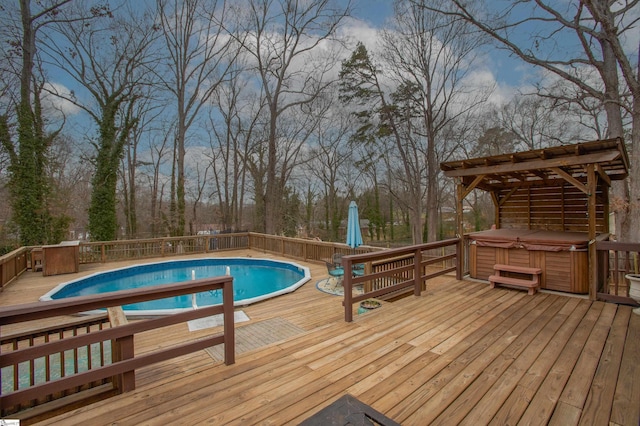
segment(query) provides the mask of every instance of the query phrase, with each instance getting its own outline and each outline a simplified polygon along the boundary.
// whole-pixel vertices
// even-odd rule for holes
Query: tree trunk
[[[174,235],[179,236],[184,235],[185,229],[185,212],[186,208],[185,195],[185,169],[184,171],[185,156],[186,118],[184,112],[184,99],[180,98],[178,102],[178,125],[176,141],[176,149],[177,153],[176,170],[177,174],[176,179],[176,213],[174,227]]]
[[[632,105],[632,121],[631,144],[630,162],[629,191],[629,213],[627,222],[629,225],[627,233],[623,234],[629,236],[628,241],[635,242],[640,242],[640,84],[636,84],[632,89],[633,104]],[[640,60],[636,74],[636,78],[640,80]]]
[[[267,172],[266,187],[264,205],[264,228],[266,233],[272,235],[279,233],[281,213],[280,209],[282,200],[282,192],[281,183],[277,178],[277,113],[277,102],[270,106],[270,117],[267,164]]]
[[[435,150],[436,145],[435,136],[432,136],[427,138],[428,147],[427,145],[426,167],[427,173],[426,191],[427,227],[427,242],[432,242],[437,240],[438,228],[438,212],[439,208],[438,195],[438,184],[437,175],[438,171],[437,158]]]
[[[604,84],[604,106],[607,118],[608,132],[608,137],[612,138],[617,137],[623,137],[624,133],[620,103],[621,101],[619,94],[620,90],[617,69],[617,62],[610,43],[606,41],[601,41],[601,47],[603,54],[603,59],[600,71]],[[618,203],[621,207],[615,210],[616,231],[615,229],[616,237],[620,240],[625,240],[630,233],[630,224],[628,219],[630,208],[629,204],[622,207],[623,203]],[[612,189],[615,199],[622,200],[628,200],[628,186],[626,182],[612,185]]]

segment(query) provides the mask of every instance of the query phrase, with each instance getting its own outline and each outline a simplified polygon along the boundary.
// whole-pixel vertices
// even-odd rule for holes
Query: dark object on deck
[[[342,266],[334,263],[327,262],[325,261],[327,268],[328,273],[329,275],[337,280],[336,285],[342,285],[342,281],[344,276],[344,270]]]
[[[348,425],[359,426],[377,425],[386,426],[400,426],[400,424],[395,422],[369,406],[361,402],[349,394],[343,396],[330,405],[321,410],[317,413],[303,421],[299,426],[344,426]]]

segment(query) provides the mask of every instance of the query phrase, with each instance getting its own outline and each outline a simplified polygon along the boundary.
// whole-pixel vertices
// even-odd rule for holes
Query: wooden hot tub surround
[[[456,218],[458,235],[466,235],[463,207],[464,199],[475,189],[489,192],[494,205],[495,230],[470,233],[469,268],[472,277],[486,279],[492,274],[494,264],[504,264],[542,269],[541,288],[578,293],[588,293],[592,300],[596,299],[597,259],[595,242],[609,239],[609,189],[613,181],[627,179],[630,162],[622,138],[614,138],[513,153],[441,163],[441,168],[446,176],[456,181]]]
[[[586,233],[572,232],[560,232],[506,229],[497,229],[468,234],[471,241],[469,253],[470,277],[487,281],[494,272],[494,264],[501,264],[542,269],[540,281],[540,288],[545,289],[584,294],[588,293],[588,237]]]

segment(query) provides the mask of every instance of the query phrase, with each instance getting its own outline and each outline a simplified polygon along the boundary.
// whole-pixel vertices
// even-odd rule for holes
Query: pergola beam
[[[621,154],[617,151],[606,151],[582,155],[577,155],[553,158],[545,160],[539,159],[527,161],[513,162],[491,165],[493,166],[483,166],[471,167],[467,162],[465,168],[445,170],[444,174],[449,177],[458,177],[482,175],[493,174],[503,174],[543,169],[591,164],[613,161]]]
[[[466,186],[466,187],[462,192],[462,198],[464,199],[472,190],[476,188],[479,183],[483,181],[485,175],[478,175],[473,181],[470,185]]]
[[[553,171],[553,172],[557,174],[584,193],[590,196],[590,190],[588,187],[565,171],[559,168],[554,167],[549,169]]]

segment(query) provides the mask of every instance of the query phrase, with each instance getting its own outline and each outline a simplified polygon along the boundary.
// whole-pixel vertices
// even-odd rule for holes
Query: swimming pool
[[[234,305],[246,305],[294,291],[311,279],[309,269],[292,262],[276,261],[268,259],[240,258],[205,258],[199,259],[168,261],[138,265],[97,273],[58,285],[39,299],[43,301],[158,285],[224,275],[229,272],[234,279]],[[196,294],[195,298],[191,295],[150,301],[122,306],[128,315],[165,315],[191,309],[198,306],[208,306],[222,303],[222,290],[216,290]]]

